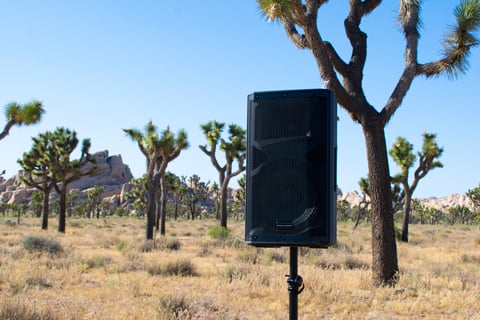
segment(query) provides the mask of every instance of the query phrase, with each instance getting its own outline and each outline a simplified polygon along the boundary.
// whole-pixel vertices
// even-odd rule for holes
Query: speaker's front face
[[[325,90],[289,91],[256,93],[249,96],[248,109],[247,186],[246,242],[258,246],[306,246],[323,247],[335,242],[336,234],[335,218],[335,178],[336,112],[336,104],[330,92]]]

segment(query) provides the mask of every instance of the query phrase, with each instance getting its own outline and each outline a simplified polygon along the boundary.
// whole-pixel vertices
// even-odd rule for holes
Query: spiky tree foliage
[[[42,223],[41,228],[44,230],[48,230],[49,201],[50,194],[54,187],[55,182],[51,171],[50,152],[49,145],[50,143],[46,134],[41,134],[37,137],[32,137],[33,144],[31,150],[24,153],[22,159],[17,160],[23,171],[23,174],[21,178],[22,182],[31,187],[33,187],[39,190],[43,193],[43,202],[42,206],[43,210],[42,217]]]
[[[89,151],[91,144],[90,139],[82,139],[81,154],[79,159],[71,159],[72,154],[77,147],[79,143],[76,132],[64,127],[59,127],[53,132],[47,132],[46,135],[48,143],[47,148],[49,151],[50,171],[55,182],[54,187],[59,196],[60,202],[58,232],[65,233],[66,221],[67,200],[68,184],[80,177],[92,174],[96,171],[96,160],[90,155]]]
[[[16,102],[11,102],[5,106],[5,115],[7,123],[5,125],[3,129],[0,133],[0,140],[6,137],[9,133],[11,128],[14,126],[30,125],[38,123],[45,111],[41,102],[36,100],[30,102],[25,104],[20,104]]]
[[[438,60],[425,63],[418,62],[418,45],[420,37],[420,12],[423,2],[419,0],[401,0],[398,13],[398,21],[405,39],[405,53],[403,71],[385,104],[378,109],[371,105],[363,90],[363,73],[367,57],[367,35],[362,29],[362,20],[369,14],[371,19],[376,8],[382,4],[382,0],[348,0],[349,10],[344,21],[345,34],[351,46],[349,61],[345,61],[337,52],[333,45],[323,38],[317,22],[318,12],[329,0],[257,0],[262,13],[270,21],[279,21],[283,26],[289,39],[299,48],[311,50],[326,87],[333,91],[339,104],[345,109],[353,120],[361,124],[365,140],[369,174],[371,203],[373,213],[372,220],[372,230],[373,280],[376,285],[395,285],[398,280],[398,264],[390,186],[390,179],[387,149],[384,128],[400,106],[415,78],[419,76],[431,77],[443,74],[451,77],[465,72],[468,68],[468,57],[472,49],[480,43],[476,34],[480,24],[480,0],[462,0],[455,10],[456,23],[444,40],[443,56]]]
[[[188,181],[184,181],[187,187],[185,195],[186,204],[190,212],[191,221],[195,219],[195,217],[199,215],[199,209],[202,203],[207,199],[209,191],[208,184],[209,186],[209,182],[203,182],[199,176],[194,174],[188,178]]]
[[[368,179],[363,177],[358,182],[360,190],[362,194],[362,197],[357,209],[357,216],[355,220],[354,229],[357,228],[360,223],[360,221],[368,215],[368,207],[370,204],[370,202],[367,197],[370,197],[369,193],[370,183]]]
[[[172,173],[167,171],[165,175],[165,179],[168,190],[172,193],[172,197],[174,201],[174,219],[177,220],[179,215],[179,208],[186,194],[187,186],[183,183],[181,178]]]
[[[479,186],[475,188],[471,189],[468,190],[466,194],[470,199],[473,203],[474,209],[476,216],[477,222],[480,222],[480,214],[479,210],[480,206],[480,183]]]
[[[16,102],[11,102],[5,106],[5,111],[6,123],[3,129],[0,133],[0,141],[4,138],[9,134],[11,129],[13,126],[32,125],[38,123],[45,111],[41,102],[36,100],[32,100],[32,101],[23,105]],[[0,171],[0,177],[5,174],[5,170]]]
[[[101,206],[100,205],[102,200],[101,196],[104,190],[104,188],[96,185],[95,186],[87,191],[88,204],[87,217],[87,218],[91,218],[92,215],[99,219],[100,217]]]
[[[239,188],[236,193],[235,196],[235,200],[239,201],[240,202],[244,205],[245,205],[246,197],[246,176],[245,174],[240,177],[237,182],[239,186]]]
[[[44,194],[40,191],[34,191],[30,197],[29,202],[29,206],[31,210],[33,210],[34,213],[37,218],[41,217],[42,213],[43,203]]]
[[[127,201],[132,201],[137,216],[145,216],[146,209],[148,204],[148,200],[146,184],[146,178],[144,174],[141,178],[135,178],[131,180],[132,187],[130,191],[126,193],[125,197]]]
[[[162,204],[163,200],[166,195],[165,174],[168,163],[172,161],[179,156],[181,151],[188,148],[188,138],[187,134],[184,130],[180,130],[176,136],[171,131],[168,126],[160,135],[155,125],[151,121],[146,125],[144,133],[137,129],[124,129],[124,131],[132,140],[138,144],[139,148],[146,158],[147,161],[146,183],[148,203],[147,208],[147,216],[146,237],[147,241],[153,239],[153,235],[154,227],[160,228],[160,233],[165,235],[165,208]]]
[[[25,173],[24,182],[44,192],[44,211],[42,224],[42,228],[46,229],[48,225],[49,194],[53,187],[59,195],[59,215],[58,232],[65,233],[66,220],[67,198],[68,184],[82,176],[88,175],[94,172],[96,168],[95,160],[89,155],[90,139],[84,139],[82,143],[81,155],[79,159],[72,160],[71,155],[78,145],[79,141],[77,137],[76,132],[66,128],[60,127],[53,132],[49,131],[41,134],[37,137],[32,138],[33,142],[32,150],[24,154],[22,159],[18,161]]]
[[[419,181],[427,175],[432,169],[444,167],[438,159],[443,154],[443,149],[438,146],[436,139],[436,134],[423,132],[423,144],[422,151],[418,153],[416,157],[413,151],[413,145],[402,137],[398,137],[389,152],[393,159],[400,168],[401,172],[392,178],[392,183],[398,183],[402,185],[401,199],[403,204],[403,214],[402,233],[401,240],[408,243],[408,229],[410,218],[412,196],[418,185]],[[417,168],[414,173],[413,181],[409,182],[409,171],[416,162],[417,156],[419,160]]]
[[[207,139],[207,145],[200,145],[199,148],[209,157],[211,162],[217,171],[219,175],[220,197],[221,201],[220,210],[220,226],[227,228],[227,218],[228,214],[227,209],[228,186],[231,179],[245,170],[244,164],[246,157],[246,131],[239,126],[234,124],[229,125],[228,132],[228,142],[221,138],[222,133],[226,124],[215,121],[211,121],[200,126]],[[217,157],[217,149],[218,145],[225,154],[225,163],[223,166],[219,164]],[[235,171],[232,164],[237,161],[238,166]]]

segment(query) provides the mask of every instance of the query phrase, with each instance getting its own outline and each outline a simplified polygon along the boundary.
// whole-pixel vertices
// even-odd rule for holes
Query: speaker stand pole
[[[298,275],[298,247],[290,247],[290,273],[287,277],[288,288],[289,296],[289,320],[298,320],[298,295],[303,291],[304,287],[303,281],[302,277]]]

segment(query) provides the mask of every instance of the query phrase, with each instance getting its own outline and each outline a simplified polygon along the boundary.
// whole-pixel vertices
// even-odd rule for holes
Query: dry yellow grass
[[[48,232],[40,230],[38,219],[23,219],[21,225],[9,225],[4,218],[0,225],[0,317],[14,314],[16,319],[288,319],[288,294],[285,274],[289,273],[288,248],[258,249],[243,245],[243,223],[230,221],[230,236],[225,240],[216,240],[208,235],[210,228],[218,224],[212,220],[167,222],[167,236],[157,241],[155,250],[143,242],[145,222],[131,218],[113,218],[105,220],[68,220],[66,234],[57,234],[53,218]],[[454,226],[411,226],[410,244],[397,244],[401,273],[397,288],[376,288],[371,285],[370,227],[363,225],[353,231],[351,224],[340,224],[338,230],[338,246],[325,250],[299,248],[299,274],[303,277],[306,287],[299,297],[299,319],[480,319],[480,229],[476,227]],[[60,254],[26,250],[24,240],[30,237],[38,237],[57,241],[64,250]]]

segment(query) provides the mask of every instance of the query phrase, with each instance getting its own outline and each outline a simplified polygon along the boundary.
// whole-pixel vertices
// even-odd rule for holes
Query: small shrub
[[[269,250],[264,254],[263,260],[262,258],[262,263],[268,265],[273,262],[282,263],[286,262],[286,258],[281,252]]]
[[[165,244],[165,248],[171,251],[176,251],[180,250],[181,246],[181,242],[180,241],[176,239],[174,239],[167,241]]]
[[[257,264],[259,260],[259,250],[252,248],[248,248],[248,249],[240,251],[237,257],[238,260],[245,263]]]
[[[345,269],[351,270],[356,269],[364,269],[366,270],[370,268],[369,264],[366,263],[359,260],[354,257],[350,256],[349,256],[345,258],[344,265]]]
[[[63,252],[63,249],[60,243],[54,239],[45,238],[45,237],[32,236],[28,236],[23,239],[23,247],[29,251],[41,251],[46,252],[51,254],[55,254]]]
[[[199,257],[205,257],[209,255],[210,254],[210,250],[208,246],[204,245],[201,245],[197,255]]]
[[[150,252],[154,251],[155,247],[155,243],[154,240],[145,240],[140,246],[140,251],[143,252]]]
[[[53,286],[47,282],[43,277],[32,277],[27,279],[26,280],[26,284],[29,288],[30,287],[49,288]]]
[[[93,256],[86,260],[84,263],[88,268],[88,269],[99,268],[103,267],[104,266],[113,262],[113,260],[111,257],[99,256]]]
[[[225,244],[230,247],[233,248],[237,249],[246,247],[247,246],[244,241],[244,240],[238,237],[233,237],[235,238],[230,238]]]
[[[229,230],[227,228],[220,226],[216,226],[211,228],[210,227],[209,234],[211,238],[218,240],[225,240],[227,239],[229,234]]]
[[[250,274],[251,270],[250,268],[245,265],[235,265],[233,266],[228,266],[228,267],[225,272],[225,276],[229,282],[231,282],[235,280],[243,280]]]
[[[83,228],[83,224],[78,220],[71,220],[73,221],[69,221],[69,227],[74,228]]]
[[[163,273],[162,267],[160,265],[156,264],[150,264],[152,265],[148,265],[146,268],[147,273],[151,276],[160,275]]]
[[[164,297],[159,300],[159,305],[158,312],[162,319],[166,319],[171,320],[184,318],[185,313],[187,313],[190,305],[190,301],[184,296],[170,296],[168,297]]]
[[[9,219],[5,219],[4,222],[4,224],[10,227],[15,227],[17,225],[16,221]]]
[[[127,253],[128,249],[128,244],[127,242],[123,240],[118,240],[120,241],[116,241],[115,244],[116,249],[124,255]]]
[[[169,263],[162,269],[162,273],[165,275],[188,276],[197,276],[198,274],[196,271],[195,267],[192,263],[191,261],[183,259],[173,262]]]

